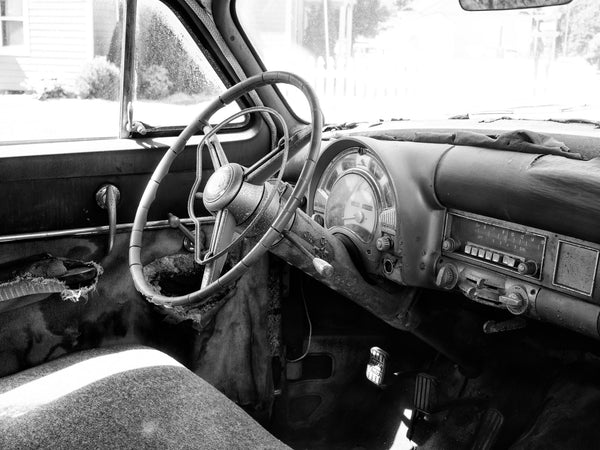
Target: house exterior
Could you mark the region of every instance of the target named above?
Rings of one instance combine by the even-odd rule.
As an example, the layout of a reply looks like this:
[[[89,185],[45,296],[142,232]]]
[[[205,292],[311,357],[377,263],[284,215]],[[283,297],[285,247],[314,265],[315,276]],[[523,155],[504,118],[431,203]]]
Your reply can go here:
[[[0,0],[0,92],[27,91],[28,87],[43,80],[58,79],[66,88],[73,88],[84,65],[96,56],[106,56],[119,16],[119,8],[120,0]]]

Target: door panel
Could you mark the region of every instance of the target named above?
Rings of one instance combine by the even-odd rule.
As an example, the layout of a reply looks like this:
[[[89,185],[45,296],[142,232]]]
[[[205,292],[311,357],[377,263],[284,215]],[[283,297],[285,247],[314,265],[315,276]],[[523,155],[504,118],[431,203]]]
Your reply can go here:
[[[130,140],[132,149],[111,151],[75,152],[45,155],[10,157],[2,158],[1,153],[6,147],[0,147],[0,211],[4,211],[3,219],[0,223],[0,236],[22,233],[102,226],[107,224],[107,213],[96,204],[95,192],[103,183],[112,183],[121,190],[121,200],[117,209],[118,223],[131,223],[142,193],[154,169],[167,149],[164,144],[150,140]],[[187,198],[195,176],[195,145],[191,145],[176,159],[171,171],[161,186],[148,220],[166,220],[168,211],[187,218]],[[223,138],[223,146],[230,160],[248,165],[269,151],[269,133],[265,126],[255,123],[251,130],[240,133],[231,133]],[[206,153],[203,157],[203,183],[213,171],[210,159]],[[80,142],[76,146],[100,148],[105,141]],[[44,144],[34,144],[38,150],[44,150]],[[200,203],[197,211],[203,211]]]
[[[231,398],[266,411],[273,397],[270,359],[279,355],[273,348],[278,341],[278,320],[271,320],[269,307],[279,315],[278,297],[274,286],[280,278],[266,255],[225,293],[227,300],[212,297],[209,310],[201,308],[187,315],[175,308],[161,308],[147,302],[134,288],[128,268],[129,223],[133,222],[138,203],[153,172],[175,136],[134,139],[89,139],[0,145],[0,264],[6,264],[0,284],[10,283],[20,276],[9,269],[15,261],[34,255],[45,254],[99,264],[103,273],[87,298],[75,302],[61,299],[60,294],[18,297],[10,306],[0,304],[0,377],[78,350],[115,344],[138,343],[164,350],[220,388]],[[170,270],[170,263],[179,257],[190,261],[191,255],[182,246],[183,237],[179,230],[169,229],[166,221],[168,212],[187,218],[187,200],[196,172],[196,148],[202,137],[196,135],[174,163],[170,172],[161,185],[148,217],[148,221],[162,221],[161,228],[144,231],[143,264],[166,258],[165,270]],[[248,166],[270,151],[271,131],[261,117],[254,117],[236,128],[225,130],[220,138],[229,160]],[[121,197],[117,209],[117,223],[122,226],[111,252],[107,253],[107,213],[96,204],[95,192],[105,182],[119,187]],[[203,155],[203,185],[213,171],[209,155]],[[161,129],[156,134],[162,136],[170,130]],[[199,204],[196,212],[202,216],[203,208]],[[202,229],[209,234],[211,226]],[[215,72],[224,73],[222,66]]]

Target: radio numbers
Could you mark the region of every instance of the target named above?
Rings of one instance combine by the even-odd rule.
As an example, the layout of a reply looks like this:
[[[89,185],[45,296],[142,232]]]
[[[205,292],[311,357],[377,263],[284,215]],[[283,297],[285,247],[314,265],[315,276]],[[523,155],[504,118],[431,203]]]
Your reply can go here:
[[[535,275],[540,271],[545,245],[545,238],[531,233],[524,232],[461,216],[452,214],[451,219],[450,233],[447,237],[466,244],[461,248],[463,253],[470,256],[486,262],[496,264],[502,267],[511,269],[525,275]]]

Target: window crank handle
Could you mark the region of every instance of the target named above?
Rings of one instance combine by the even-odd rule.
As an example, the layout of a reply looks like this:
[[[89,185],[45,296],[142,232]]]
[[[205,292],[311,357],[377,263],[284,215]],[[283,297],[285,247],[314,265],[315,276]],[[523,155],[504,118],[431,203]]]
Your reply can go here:
[[[117,205],[120,200],[120,192],[118,188],[111,184],[105,184],[100,187],[96,193],[96,202],[102,209],[106,209],[108,213],[109,229],[109,236],[107,253],[110,253],[113,247],[116,234],[117,216],[117,211],[116,213]]]

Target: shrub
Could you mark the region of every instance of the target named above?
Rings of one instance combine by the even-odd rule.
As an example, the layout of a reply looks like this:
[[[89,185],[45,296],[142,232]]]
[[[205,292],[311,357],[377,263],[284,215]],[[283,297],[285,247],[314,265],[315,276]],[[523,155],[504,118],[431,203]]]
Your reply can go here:
[[[62,83],[56,78],[45,78],[34,81],[28,80],[25,84],[26,90],[34,93],[35,98],[42,101],[50,99],[73,98],[75,94],[64,87]]]
[[[55,99],[68,98],[73,98],[74,94],[68,91],[60,84],[54,80],[56,82],[48,86],[45,86],[42,90],[38,95],[39,100]]]
[[[79,89],[79,95],[83,98],[97,98],[109,100],[117,100],[119,92],[119,70],[117,66],[110,62],[104,57],[96,57],[84,67],[78,81]]]
[[[168,96],[171,92],[173,85],[172,81],[170,80],[168,71],[165,67],[158,65],[150,65],[150,66],[138,69],[138,94],[140,98],[153,99],[159,99]]]

